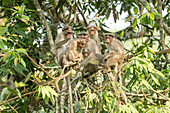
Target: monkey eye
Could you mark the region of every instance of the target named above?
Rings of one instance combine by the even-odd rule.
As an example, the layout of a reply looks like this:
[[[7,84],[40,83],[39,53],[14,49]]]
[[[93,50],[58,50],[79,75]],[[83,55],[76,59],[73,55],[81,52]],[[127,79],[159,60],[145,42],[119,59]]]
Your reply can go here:
[[[88,35],[84,33],[84,34],[81,35],[86,36]]]
[[[72,32],[67,32],[67,34],[72,34]]]

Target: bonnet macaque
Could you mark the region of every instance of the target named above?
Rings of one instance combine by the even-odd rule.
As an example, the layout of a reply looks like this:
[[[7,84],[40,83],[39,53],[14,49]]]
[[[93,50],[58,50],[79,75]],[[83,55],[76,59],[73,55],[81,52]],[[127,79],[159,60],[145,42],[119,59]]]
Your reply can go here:
[[[98,35],[98,28],[95,26],[88,26],[87,29],[87,31],[89,35],[89,37],[95,41],[99,47],[100,51],[101,49],[101,42]]]
[[[67,46],[66,51],[66,55],[68,58],[68,60],[74,63],[75,62],[79,62],[83,60],[82,49],[86,44],[86,41],[82,39],[75,39],[71,41],[70,41]]]
[[[107,51],[104,56],[104,60],[103,58],[104,62],[105,60],[106,66],[108,69],[108,71],[110,71],[112,66],[115,66],[115,72],[119,72],[118,71],[120,68],[123,62],[125,57],[124,48],[122,44],[116,39],[115,40],[115,35],[111,33],[105,33],[104,36],[105,41],[107,49]]]
[[[55,46],[51,49],[53,50],[51,50],[54,55],[55,55],[55,59],[58,60],[55,62],[57,62],[61,65],[69,64],[70,63],[65,60],[63,61],[65,62],[62,62],[64,58],[65,59],[66,58],[65,54],[66,50],[66,46],[70,40],[71,41],[73,39],[72,32],[72,27],[71,27],[67,25],[66,25],[62,28],[62,32],[58,34],[58,35],[55,41]]]
[[[86,32],[80,32],[82,33],[78,33],[77,38],[80,39],[84,39],[86,42],[86,44],[84,48],[85,48],[92,52],[92,53],[96,53],[100,54],[101,52],[98,45],[97,44],[94,40],[90,39],[88,33]]]

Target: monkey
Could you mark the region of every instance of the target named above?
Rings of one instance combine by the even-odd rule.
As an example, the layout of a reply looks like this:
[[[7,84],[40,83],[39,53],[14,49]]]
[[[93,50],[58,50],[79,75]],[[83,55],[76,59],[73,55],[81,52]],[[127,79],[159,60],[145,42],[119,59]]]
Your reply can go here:
[[[86,42],[86,44],[84,48],[89,49],[92,53],[96,53],[101,54],[101,52],[99,48],[99,47],[95,41],[90,38],[89,39],[89,34],[86,32],[80,32],[79,34],[78,32],[77,38],[80,39],[84,39]]]
[[[115,67],[115,72],[117,73],[121,66],[123,62],[125,57],[124,48],[122,44],[116,39],[115,40],[115,35],[111,33],[105,33],[104,36],[105,41],[107,49],[107,51],[104,56],[104,60],[103,58],[104,62],[105,60],[106,66],[108,69],[109,72],[114,65]]]
[[[87,29],[88,34],[89,34],[91,39],[95,40],[97,43],[98,44],[100,45],[100,40],[98,36],[98,31],[97,27],[93,26],[88,26]]]
[[[92,74],[98,71],[98,64],[91,64],[90,62],[86,65],[84,65],[84,69],[85,75],[86,77],[86,73],[88,73]],[[83,48],[82,55],[83,55],[83,59],[86,59],[91,53],[91,51],[87,50],[89,49]]]
[[[81,39],[73,39],[75,40],[70,41],[67,46],[66,51],[66,55],[68,58],[68,60],[74,63],[77,62],[81,62],[83,59],[82,50],[83,46],[84,48],[86,44],[85,40]]]
[[[51,52],[55,55],[56,63],[58,63],[60,65],[67,65],[71,63],[72,62],[68,62],[66,59],[65,53],[66,51],[66,46],[72,39],[73,41],[72,31],[72,27],[71,27],[67,25],[66,25],[62,28],[62,32],[58,34],[58,35],[55,41],[55,45],[51,50]]]
[[[98,36],[98,30],[96,26],[89,26],[87,27],[87,31],[88,33],[90,38],[94,40],[96,42],[100,49],[101,51],[101,42]]]
[[[98,64],[106,67],[108,72],[112,70],[112,67],[115,67],[115,72],[119,72],[118,71],[120,68],[123,62],[125,57],[124,50],[123,46],[122,45],[118,40],[114,38],[114,34],[108,33],[106,33],[104,34],[106,46],[107,47],[107,51],[104,55],[96,53],[92,53],[85,59],[84,60],[84,61],[79,64],[80,67],[85,66],[89,63],[94,64]]]

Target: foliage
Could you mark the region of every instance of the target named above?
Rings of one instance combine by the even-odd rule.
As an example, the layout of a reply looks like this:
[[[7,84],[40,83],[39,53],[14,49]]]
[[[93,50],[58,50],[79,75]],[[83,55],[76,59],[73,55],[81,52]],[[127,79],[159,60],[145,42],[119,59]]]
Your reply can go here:
[[[132,1],[112,0],[68,0],[64,1],[60,0],[56,3],[57,0],[39,0],[39,2],[53,35],[54,39],[57,35],[57,29],[60,29],[66,23],[72,25],[76,33],[81,30],[90,23],[95,23],[99,28],[99,35],[102,40],[102,32],[109,32],[104,29],[104,27],[108,27],[103,22],[112,16],[115,22],[120,18],[118,17],[126,11],[128,15],[125,21],[131,23],[131,26],[123,30],[116,32],[117,38],[125,42],[132,38],[136,31],[141,29],[144,27],[146,33],[140,37],[146,36],[147,40],[141,44],[136,43],[132,40],[133,47],[129,50],[126,49],[126,57],[133,55],[133,57],[127,59],[122,66],[122,69],[119,73],[119,78],[117,82],[118,96],[120,100],[119,109],[116,105],[117,100],[114,91],[114,82],[109,79],[107,74],[103,70],[99,70],[97,75],[88,80],[78,80],[71,86],[75,87],[80,83],[81,83],[77,89],[73,91],[73,99],[74,111],[81,113],[86,111],[89,112],[99,112],[104,113],[108,112],[135,113],[146,112],[148,113],[153,112],[157,113],[162,112],[168,113],[170,111],[169,86],[169,82],[170,68],[167,60],[163,54],[157,54],[153,51],[161,51],[163,46],[159,43],[157,48],[152,47],[154,44],[160,42],[160,38],[154,36],[155,30],[159,32],[159,23],[156,18],[162,18],[165,24],[169,25],[168,13],[163,17],[158,11],[158,5],[156,0],[152,0],[151,3],[146,1],[144,6],[136,0]],[[51,79],[60,75],[59,68],[54,61],[54,57],[50,52],[50,47],[47,35],[48,31],[44,27],[32,0],[19,0],[15,1],[11,0],[3,0],[0,4],[0,10],[2,23],[0,23],[0,103],[0,112],[4,113],[9,112],[34,112],[45,112],[54,113],[56,110],[56,97],[60,98],[61,96],[65,95],[66,99],[68,94],[61,94],[56,91],[55,80]],[[162,1],[162,10],[166,10],[169,11],[168,5],[168,1]],[[66,111],[68,110],[68,98],[63,106]],[[167,39],[168,32],[164,32],[165,42]],[[125,93],[127,100],[127,105],[122,95]],[[102,78],[102,85],[96,82]],[[166,48],[169,48],[170,42],[167,42]],[[75,72],[72,72],[72,80],[75,76]],[[92,18],[88,17],[87,15],[96,15]],[[59,81],[60,86],[65,81]],[[116,7],[121,6],[119,11]],[[129,31],[131,34],[127,35]],[[58,108],[63,107],[59,105]]]

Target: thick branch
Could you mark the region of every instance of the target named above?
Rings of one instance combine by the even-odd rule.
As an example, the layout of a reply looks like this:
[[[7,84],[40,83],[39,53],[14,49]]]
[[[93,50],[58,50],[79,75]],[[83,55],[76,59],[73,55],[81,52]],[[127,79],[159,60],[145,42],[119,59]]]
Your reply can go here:
[[[157,52],[154,53],[156,54],[161,54],[170,52],[170,48],[166,49],[165,49],[161,51]]]
[[[41,21],[42,21],[43,24],[47,31],[47,35],[50,46],[51,47],[55,46],[54,45],[54,43],[51,31],[46,20],[44,15],[43,14],[42,10],[38,2],[38,0],[33,0],[34,4],[36,8]]]
[[[166,47],[164,39],[163,28],[163,23],[162,25],[163,21],[163,18],[161,17],[160,21],[159,19],[159,23],[160,37],[160,44],[162,45],[162,49],[165,50],[166,48]],[[162,16],[162,5],[161,0],[158,0],[158,11]],[[168,63],[168,53],[165,53],[164,55]]]

